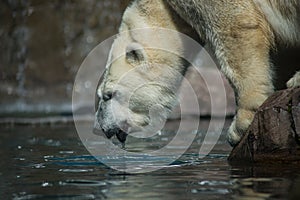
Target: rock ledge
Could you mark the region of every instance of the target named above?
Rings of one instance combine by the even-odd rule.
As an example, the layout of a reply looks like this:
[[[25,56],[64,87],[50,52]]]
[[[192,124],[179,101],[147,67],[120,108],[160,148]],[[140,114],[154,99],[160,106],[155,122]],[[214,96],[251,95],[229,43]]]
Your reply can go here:
[[[288,89],[276,92],[264,102],[257,112],[251,125],[239,144],[233,149],[228,159],[232,163],[249,162],[254,163],[293,162],[300,163],[300,87],[296,88]]]

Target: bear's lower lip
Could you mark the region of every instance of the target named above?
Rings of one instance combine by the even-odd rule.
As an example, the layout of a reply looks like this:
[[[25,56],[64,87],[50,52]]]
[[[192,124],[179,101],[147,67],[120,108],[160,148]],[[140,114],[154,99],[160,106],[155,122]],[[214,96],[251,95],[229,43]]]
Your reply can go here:
[[[121,130],[116,134],[118,140],[122,143],[124,143],[125,142],[128,135],[127,133]]]
[[[93,132],[95,135],[104,136],[104,135],[109,139],[111,139],[115,134],[117,138],[121,143],[124,143],[126,141],[128,134],[125,132],[121,130],[116,131],[112,131],[106,132],[102,130],[100,130],[96,128],[95,129],[94,127]]]

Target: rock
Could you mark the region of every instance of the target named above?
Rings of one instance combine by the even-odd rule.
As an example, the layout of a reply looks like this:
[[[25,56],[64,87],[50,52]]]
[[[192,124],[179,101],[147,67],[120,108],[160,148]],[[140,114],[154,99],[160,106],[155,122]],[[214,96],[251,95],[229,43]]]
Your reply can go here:
[[[78,0],[66,1],[55,0],[49,1],[32,0],[24,1],[5,1],[0,1],[0,38],[1,42],[0,51],[0,98],[0,116],[8,117],[25,112],[40,113],[43,115],[50,113],[59,113],[64,112],[71,113],[72,91],[75,77],[80,65],[93,48],[103,41],[117,33],[125,5],[129,0],[124,0],[100,1],[96,0],[82,1]],[[99,56],[96,66],[101,60],[105,60],[108,58]],[[94,95],[94,90],[90,92]]]
[[[251,125],[239,144],[233,149],[228,159],[232,163],[242,162],[261,163],[295,162],[300,164],[300,91],[300,87],[292,89],[288,89],[276,92],[264,102],[257,112]]]

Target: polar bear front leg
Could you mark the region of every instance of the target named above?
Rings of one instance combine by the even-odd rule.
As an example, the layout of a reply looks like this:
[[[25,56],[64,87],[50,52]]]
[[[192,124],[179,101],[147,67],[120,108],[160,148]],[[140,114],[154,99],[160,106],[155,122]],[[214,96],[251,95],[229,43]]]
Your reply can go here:
[[[235,81],[234,87],[236,91],[236,95],[237,109],[235,117],[228,131],[228,141],[233,147],[239,142],[251,123],[254,117],[255,113],[264,101],[270,96],[273,91],[273,87],[268,66],[269,65],[263,63],[259,64],[257,59],[255,59],[256,66],[260,66],[260,68],[253,67],[252,72],[251,69],[252,67],[247,68],[246,73],[242,70],[234,77]]]
[[[220,63],[221,69],[232,85],[235,92],[237,107],[236,115],[228,131],[228,141],[233,146],[237,145],[251,123],[257,110],[260,106],[273,92],[272,75],[269,59],[270,44],[265,31],[260,28],[260,26],[245,26],[245,28],[237,29],[231,29],[235,32],[231,34],[218,35],[220,36],[219,43],[215,47],[216,56]]]

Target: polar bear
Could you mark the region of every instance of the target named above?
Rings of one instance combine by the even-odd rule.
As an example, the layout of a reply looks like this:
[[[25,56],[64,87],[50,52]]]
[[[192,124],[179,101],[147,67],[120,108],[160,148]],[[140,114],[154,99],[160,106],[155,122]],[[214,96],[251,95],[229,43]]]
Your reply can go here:
[[[141,130],[151,124],[151,113],[162,113],[156,115],[158,121],[165,119],[175,103],[176,97],[173,89],[179,86],[182,78],[176,74],[184,74],[189,67],[179,55],[185,51],[185,46],[181,43],[181,39],[176,34],[165,38],[162,42],[156,35],[161,28],[182,32],[195,39],[208,44],[211,48],[220,68],[231,84],[235,92],[237,107],[236,115],[228,131],[228,141],[233,146],[237,144],[252,121],[256,111],[273,91],[272,79],[273,75],[270,59],[270,50],[275,47],[277,43],[299,44],[300,38],[300,24],[299,20],[300,4],[299,0],[282,1],[278,0],[193,0],[134,0],[126,10],[123,16],[118,36],[112,45],[105,74],[97,90],[97,96],[96,129],[102,129],[109,138],[116,135],[121,142],[125,141],[126,135]],[[300,86],[300,71],[287,83],[288,87]],[[154,44],[166,46],[174,51],[172,53],[148,47]],[[149,27],[152,31],[146,31],[142,34],[136,30]],[[154,111],[150,112],[148,109],[155,105]],[[157,81],[160,83],[155,85],[153,80]],[[161,63],[157,67],[156,63]]]

